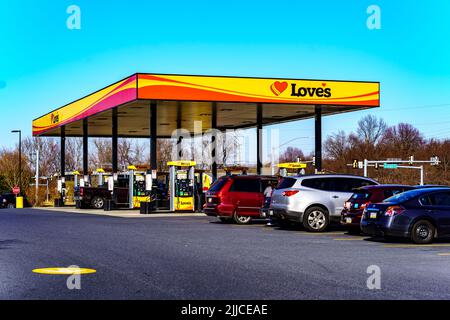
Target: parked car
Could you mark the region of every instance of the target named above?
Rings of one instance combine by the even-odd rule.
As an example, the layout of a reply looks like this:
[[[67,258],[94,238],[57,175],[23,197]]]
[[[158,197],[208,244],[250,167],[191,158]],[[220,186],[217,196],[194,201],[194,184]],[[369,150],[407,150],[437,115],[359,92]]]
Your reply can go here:
[[[364,232],[370,235],[377,236],[382,236],[388,238],[396,237],[409,238],[414,242],[418,244],[430,244],[435,237],[450,236],[450,189],[445,187],[443,188],[435,187],[437,188],[421,188],[408,191],[389,198],[380,203],[373,204],[369,204],[364,211],[361,222],[361,227]]]
[[[0,196],[0,208],[15,208],[16,206],[16,195],[12,193],[6,193],[1,195]],[[24,197],[23,202],[24,207],[28,207],[29,205],[27,200],[26,197]]]
[[[356,189],[350,198],[345,202],[344,207],[341,213],[341,224],[346,227],[351,232],[357,233],[361,232],[360,225],[362,214],[368,204],[381,202],[385,199],[408,190],[414,189],[416,187],[405,185],[384,184],[382,185],[372,185],[366,186]]]
[[[283,178],[272,194],[272,198],[270,207],[269,214],[276,223],[282,224],[288,221],[302,224],[308,231],[317,232],[323,232],[331,222],[335,222],[339,223],[342,211],[344,207],[344,203],[353,193],[353,189],[369,185],[376,185],[379,183],[373,179],[351,175],[321,174],[319,175],[312,175],[289,177]]]
[[[251,222],[253,218],[260,218],[259,212],[264,203],[264,197],[263,192],[269,183],[276,184],[278,178],[271,176],[245,175],[234,175],[232,176],[225,176],[218,179],[210,188],[206,194],[206,202],[203,209],[204,213],[210,216],[216,216],[223,222],[227,222],[231,220],[239,224],[247,224]]]
[[[77,190],[76,190],[74,199],[77,201],[80,201],[81,208],[103,209],[106,201],[112,199],[112,192],[105,187],[81,187]],[[115,202],[118,206],[125,205],[129,204],[129,191],[128,187],[114,187],[114,194],[116,195]]]

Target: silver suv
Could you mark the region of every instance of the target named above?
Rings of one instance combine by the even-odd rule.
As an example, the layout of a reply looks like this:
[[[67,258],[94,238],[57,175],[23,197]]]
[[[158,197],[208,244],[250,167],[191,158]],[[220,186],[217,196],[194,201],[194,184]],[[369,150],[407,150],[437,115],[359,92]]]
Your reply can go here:
[[[273,192],[270,207],[268,212],[274,222],[282,223],[286,221],[301,223],[308,231],[320,232],[325,230],[330,222],[338,222],[345,203],[352,195],[353,189],[369,185],[377,185],[379,183],[372,179],[353,175],[321,174],[319,175],[310,175],[302,176],[284,177]]]

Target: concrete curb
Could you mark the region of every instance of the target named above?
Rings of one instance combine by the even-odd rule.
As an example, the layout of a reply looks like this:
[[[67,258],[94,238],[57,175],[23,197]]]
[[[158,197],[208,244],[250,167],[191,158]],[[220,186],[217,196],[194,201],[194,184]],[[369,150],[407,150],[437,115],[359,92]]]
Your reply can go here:
[[[55,212],[62,213],[71,213],[92,215],[105,216],[117,217],[124,218],[143,218],[180,217],[206,217],[206,215],[202,213],[166,213],[144,214],[140,214],[138,210],[122,210],[108,211],[88,209],[79,209],[68,207],[60,207],[56,208],[52,207],[34,207],[33,210],[38,210]]]

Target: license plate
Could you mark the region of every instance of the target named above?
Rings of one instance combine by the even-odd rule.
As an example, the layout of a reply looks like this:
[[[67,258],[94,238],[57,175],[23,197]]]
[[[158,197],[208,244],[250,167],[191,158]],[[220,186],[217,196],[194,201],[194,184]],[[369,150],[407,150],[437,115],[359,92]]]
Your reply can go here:
[[[371,212],[370,215],[370,219],[376,219],[377,217],[377,212]]]
[[[352,218],[347,217],[345,220],[345,221],[347,224],[351,224],[352,222]]]

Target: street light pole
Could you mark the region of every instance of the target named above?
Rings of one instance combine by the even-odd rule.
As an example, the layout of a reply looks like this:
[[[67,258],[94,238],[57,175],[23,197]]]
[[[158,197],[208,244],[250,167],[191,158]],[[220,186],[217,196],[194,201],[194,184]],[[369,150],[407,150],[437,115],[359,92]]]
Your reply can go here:
[[[278,146],[272,146],[271,159],[272,175],[275,175],[275,169],[274,163],[275,161],[274,156],[275,148],[277,147],[279,150],[279,148],[288,144],[296,140],[303,139],[307,139],[310,137],[296,137]]]
[[[11,133],[19,133],[19,183],[18,183],[20,190],[21,188],[22,178],[22,165],[21,161],[22,157],[21,150],[21,130],[12,130]],[[22,190],[21,189],[19,195],[20,193],[21,195]]]

